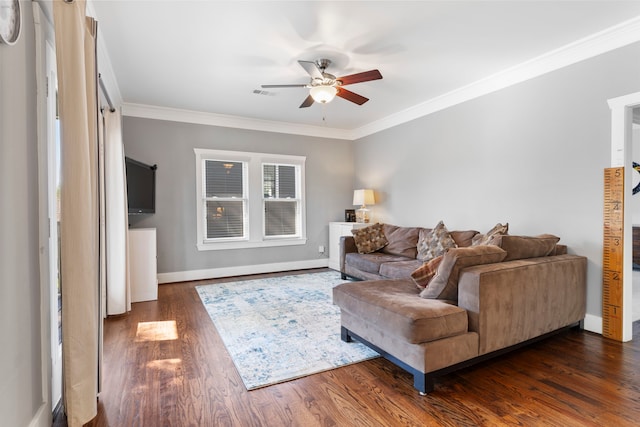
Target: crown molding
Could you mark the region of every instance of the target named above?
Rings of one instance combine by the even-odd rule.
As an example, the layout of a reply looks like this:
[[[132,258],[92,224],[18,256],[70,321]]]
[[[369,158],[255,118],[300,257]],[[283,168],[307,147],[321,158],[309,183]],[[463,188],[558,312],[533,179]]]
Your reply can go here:
[[[352,132],[347,130],[332,128],[256,119],[227,115],[194,111],[130,103],[123,103],[122,108],[122,114],[127,116],[190,123],[233,128],[309,136],[332,139],[352,140]]]
[[[347,140],[356,140],[436,112],[542,75],[630,44],[640,41],[640,15],[622,23],[586,37],[507,69],[394,114],[355,129],[349,130],[255,119],[250,118],[129,103],[122,104],[123,115],[128,116],[244,129]],[[113,92],[119,93],[116,86]]]
[[[353,139],[358,139],[393,127],[502,89],[596,56],[621,47],[640,41],[640,15],[622,23],[574,42],[492,75],[382,119],[353,130]]]

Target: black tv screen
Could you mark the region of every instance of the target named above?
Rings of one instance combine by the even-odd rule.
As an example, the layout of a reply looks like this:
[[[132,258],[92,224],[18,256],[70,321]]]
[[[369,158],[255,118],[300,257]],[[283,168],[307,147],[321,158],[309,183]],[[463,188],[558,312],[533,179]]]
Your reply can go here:
[[[155,213],[155,177],[156,165],[151,166],[127,157],[125,157],[127,185],[128,214],[148,214]]]

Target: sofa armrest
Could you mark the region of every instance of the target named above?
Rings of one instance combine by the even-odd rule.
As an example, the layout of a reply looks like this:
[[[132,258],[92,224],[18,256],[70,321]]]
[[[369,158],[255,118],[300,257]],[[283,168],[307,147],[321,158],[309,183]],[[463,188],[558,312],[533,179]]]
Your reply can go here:
[[[585,257],[574,255],[559,255],[474,266],[465,269],[460,273],[458,295],[458,305],[467,310],[469,321],[469,330],[479,333],[479,354],[483,354],[513,345],[578,322],[584,319],[586,312],[586,281],[587,261]]]
[[[345,274],[345,258],[347,253],[353,253],[357,252],[357,248],[353,236],[341,236],[340,239],[340,271]]]

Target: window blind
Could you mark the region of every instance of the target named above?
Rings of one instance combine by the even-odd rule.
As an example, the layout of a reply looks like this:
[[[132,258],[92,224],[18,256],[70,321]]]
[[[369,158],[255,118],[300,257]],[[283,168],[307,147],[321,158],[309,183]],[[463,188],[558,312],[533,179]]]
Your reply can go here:
[[[265,236],[274,236],[297,235],[297,201],[277,201],[265,200]]]
[[[244,216],[243,201],[206,201],[206,239],[236,238],[240,238],[244,236]]]
[[[205,197],[220,197],[229,198],[234,197],[243,198],[243,167],[242,162],[229,162],[214,160],[205,160]]]

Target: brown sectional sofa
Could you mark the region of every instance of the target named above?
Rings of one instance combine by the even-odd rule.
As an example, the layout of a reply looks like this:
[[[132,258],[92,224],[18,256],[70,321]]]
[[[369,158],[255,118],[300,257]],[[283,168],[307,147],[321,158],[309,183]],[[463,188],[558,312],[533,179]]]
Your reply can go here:
[[[507,256],[504,261],[461,268],[457,273],[457,301],[421,298],[421,292],[409,275],[423,262],[381,250],[371,254],[358,254],[351,251],[355,246],[351,237],[342,238],[342,257],[343,273],[366,281],[348,282],[333,289],[333,302],[341,308],[342,340],[347,341],[355,339],[368,345],[385,357],[413,374],[415,387],[423,394],[433,390],[435,377],[496,355],[568,327],[578,326],[584,318],[586,310],[586,257],[567,254],[566,246],[557,245],[549,255],[532,258],[518,248],[510,247],[511,257]],[[456,243],[460,246],[470,241],[472,232],[458,232]],[[395,230],[405,232],[413,242],[411,230]]]

